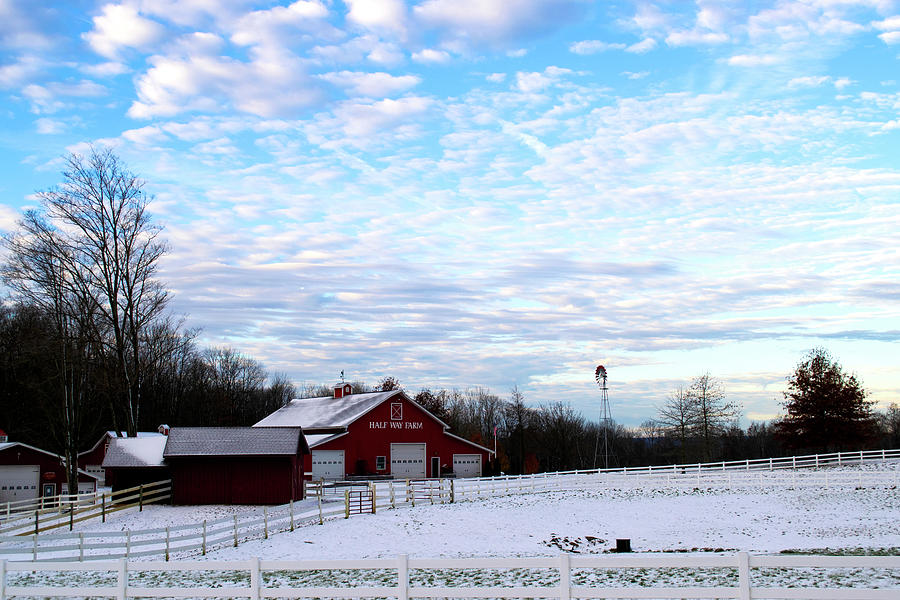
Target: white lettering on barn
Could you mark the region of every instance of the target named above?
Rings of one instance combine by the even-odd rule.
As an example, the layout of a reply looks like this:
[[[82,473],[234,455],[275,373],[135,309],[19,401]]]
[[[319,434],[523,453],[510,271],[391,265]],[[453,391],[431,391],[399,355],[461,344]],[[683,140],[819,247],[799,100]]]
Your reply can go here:
[[[423,429],[423,422],[403,422],[381,421],[373,421],[369,423],[369,429],[399,429],[416,430]]]

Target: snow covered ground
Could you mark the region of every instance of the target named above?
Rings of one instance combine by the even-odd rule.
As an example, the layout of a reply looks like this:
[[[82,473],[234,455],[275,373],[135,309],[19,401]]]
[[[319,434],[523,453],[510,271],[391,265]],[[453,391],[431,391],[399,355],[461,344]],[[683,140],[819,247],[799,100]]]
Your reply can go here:
[[[258,556],[265,559],[372,558],[394,557],[402,553],[415,557],[474,557],[551,556],[563,551],[579,553],[599,553],[614,547],[616,538],[630,538],[634,551],[745,551],[768,554],[788,550],[900,550],[900,491],[889,488],[742,488],[734,490],[701,487],[694,489],[595,489],[494,497],[479,501],[379,511],[377,515],[355,515],[350,519],[332,519],[323,525],[311,524],[261,540],[244,541],[238,548],[227,547],[208,553],[205,559],[222,560]],[[206,506],[196,507],[149,506],[142,512],[114,514],[106,524],[83,524],[82,530],[136,530],[217,519],[234,513],[261,512],[261,507]],[[900,470],[900,462],[829,469],[836,470]],[[316,504],[309,500],[297,504],[297,513]]]

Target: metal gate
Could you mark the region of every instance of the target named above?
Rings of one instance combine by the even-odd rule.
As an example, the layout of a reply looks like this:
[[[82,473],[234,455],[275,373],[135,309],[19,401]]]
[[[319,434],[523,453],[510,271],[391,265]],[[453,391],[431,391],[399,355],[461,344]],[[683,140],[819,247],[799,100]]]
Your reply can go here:
[[[371,488],[363,490],[346,490],[346,505],[348,514],[353,514],[374,513],[374,498]]]

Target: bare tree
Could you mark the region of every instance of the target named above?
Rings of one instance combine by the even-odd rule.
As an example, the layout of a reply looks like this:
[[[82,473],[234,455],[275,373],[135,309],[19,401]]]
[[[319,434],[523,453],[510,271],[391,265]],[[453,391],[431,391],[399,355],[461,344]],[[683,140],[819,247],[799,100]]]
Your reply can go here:
[[[687,391],[687,397],[694,406],[698,430],[703,446],[703,459],[708,462],[712,457],[712,439],[722,432],[740,416],[741,408],[739,404],[730,402],[726,400],[724,389],[721,383],[707,372],[693,379]]]
[[[139,416],[142,377],[141,344],[145,330],[164,309],[168,295],[156,277],[159,259],[166,252],[166,245],[158,239],[162,228],[152,223],[147,207],[150,199],[143,191],[144,182],[128,171],[112,151],[93,149],[87,158],[74,154],[67,157],[62,184],[38,194],[49,222],[55,226],[59,234],[56,252],[65,259],[73,285],[93,304],[91,313],[96,311],[98,338],[115,358],[120,386],[120,406],[112,406],[114,428],[119,432],[118,413],[125,417],[125,428],[129,435],[136,435]]]
[[[694,435],[698,428],[698,412],[695,400],[682,386],[678,386],[669,396],[666,402],[657,409],[658,417],[657,421],[669,436],[675,438],[679,441],[679,462],[683,463],[687,462],[687,448],[689,441]]]
[[[66,243],[64,237],[36,212],[28,211],[19,223],[19,231],[3,238],[3,243],[9,252],[9,258],[2,268],[3,279],[19,299],[39,308],[52,322],[54,335],[49,342],[51,349],[49,356],[54,363],[59,397],[59,405],[46,411],[50,431],[62,448],[66,465],[68,493],[77,494],[78,476],[77,456],[79,449],[82,420],[81,407],[87,386],[86,381],[90,364],[93,303],[78,283],[81,268]]]

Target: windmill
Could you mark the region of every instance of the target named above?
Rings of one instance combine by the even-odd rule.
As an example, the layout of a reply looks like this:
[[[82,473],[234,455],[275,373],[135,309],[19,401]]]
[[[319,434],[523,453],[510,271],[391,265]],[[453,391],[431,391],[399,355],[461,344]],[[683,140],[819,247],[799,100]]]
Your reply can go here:
[[[607,378],[607,369],[602,365],[598,365],[595,371],[595,377],[601,392],[601,413],[600,422],[603,433],[603,453],[604,461],[603,466],[605,470],[609,468],[610,449],[608,436],[612,421],[608,397]],[[595,447],[595,465],[597,457],[597,447],[599,444],[599,436]]]

